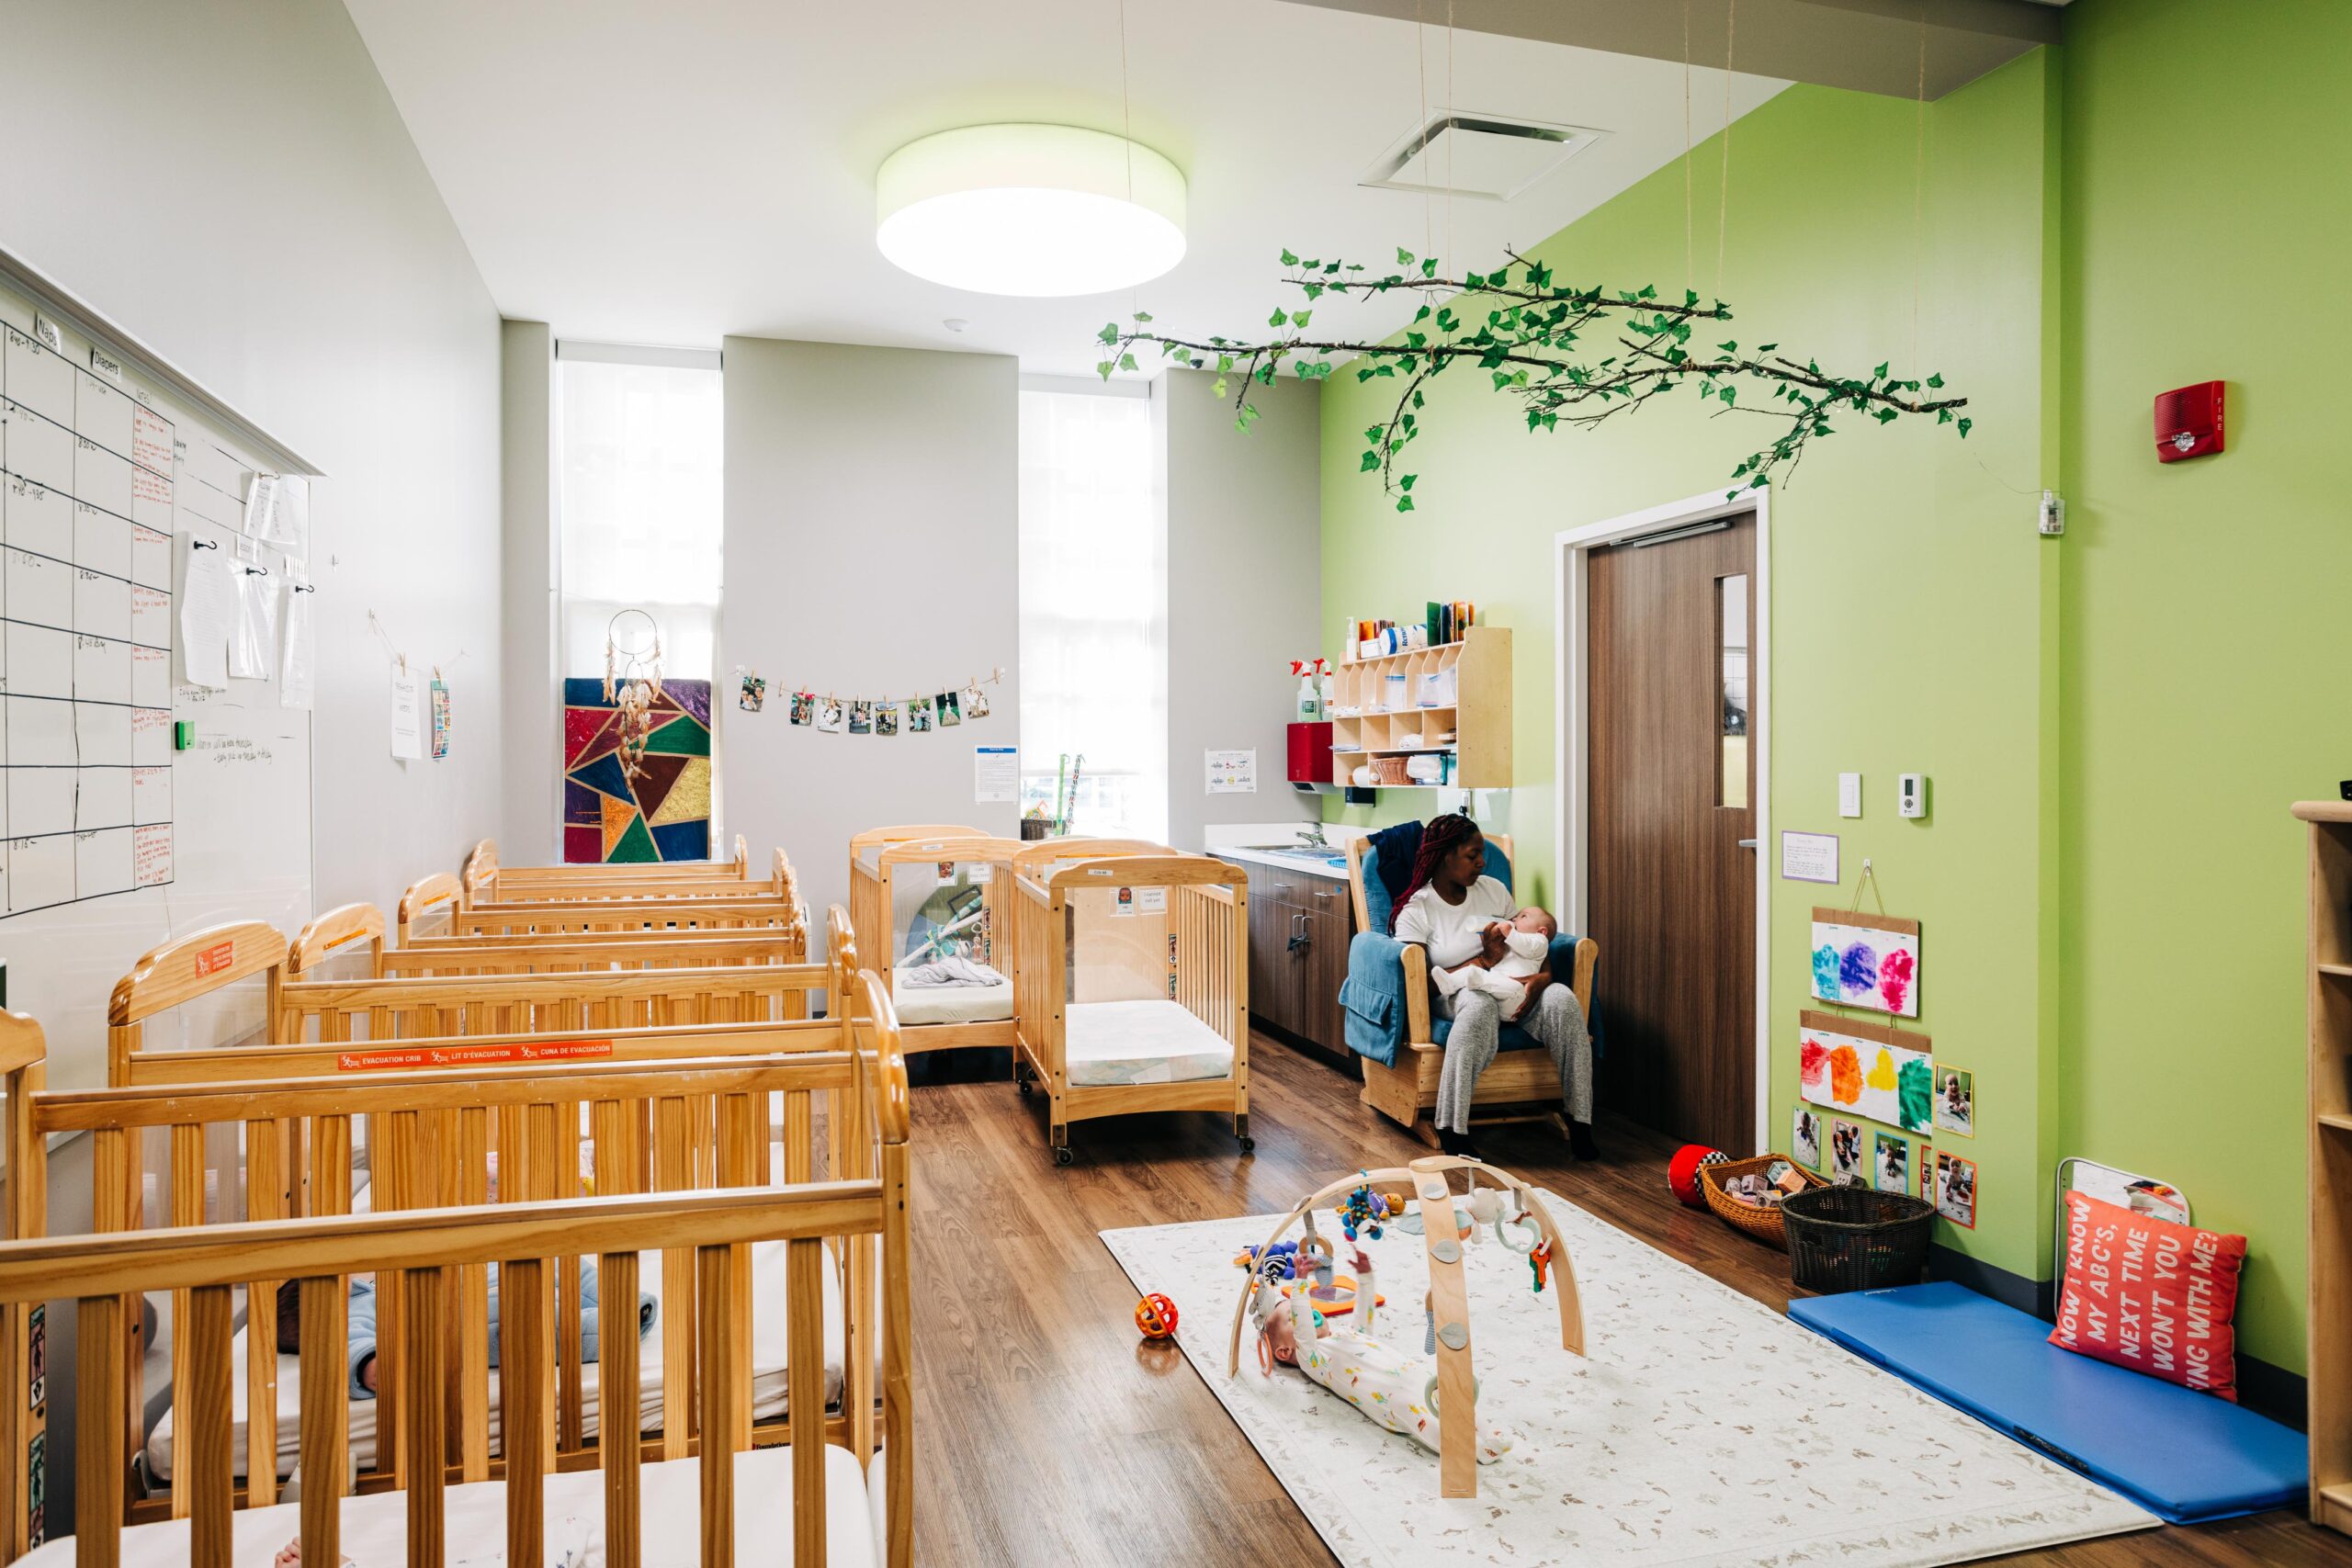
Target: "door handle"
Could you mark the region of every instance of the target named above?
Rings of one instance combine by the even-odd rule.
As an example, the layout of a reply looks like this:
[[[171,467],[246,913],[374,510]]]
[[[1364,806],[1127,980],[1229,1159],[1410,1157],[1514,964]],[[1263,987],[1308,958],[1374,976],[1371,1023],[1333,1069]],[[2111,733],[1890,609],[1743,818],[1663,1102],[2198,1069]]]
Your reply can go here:
[[[1737,847],[1752,850],[1758,848],[1758,840],[1753,838],[1737,840]]]
[[[1307,915],[1295,913],[1293,918],[1293,933],[1288,942],[1288,951],[1295,953],[1311,945],[1311,937],[1306,930]]]

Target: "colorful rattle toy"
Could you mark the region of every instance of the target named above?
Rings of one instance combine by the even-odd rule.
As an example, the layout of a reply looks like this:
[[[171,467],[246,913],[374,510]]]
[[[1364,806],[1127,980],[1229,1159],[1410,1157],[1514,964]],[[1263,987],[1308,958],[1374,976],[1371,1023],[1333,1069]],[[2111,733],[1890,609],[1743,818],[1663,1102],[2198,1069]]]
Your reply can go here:
[[[1136,1306],[1134,1315],[1137,1329],[1147,1340],[1163,1343],[1175,1336],[1179,1320],[1179,1311],[1172,1300],[1164,1293],[1155,1292],[1141,1297]]]
[[[1396,1212],[1386,1196],[1374,1191],[1367,1181],[1352,1190],[1338,1214],[1343,1235],[1351,1243],[1358,1240],[1360,1232],[1373,1240],[1381,1239],[1385,1224]]]

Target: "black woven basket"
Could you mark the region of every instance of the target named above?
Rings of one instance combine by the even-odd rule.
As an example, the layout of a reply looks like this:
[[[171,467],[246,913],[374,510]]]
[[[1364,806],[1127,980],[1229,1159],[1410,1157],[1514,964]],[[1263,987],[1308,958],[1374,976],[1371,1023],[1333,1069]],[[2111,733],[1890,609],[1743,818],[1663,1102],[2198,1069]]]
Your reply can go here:
[[[1826,1186],[1790,1195],[1781,1202],[1793,1284],[1817,1292],[1833,1293],[1917,1283],[1924,1271],[1935,1213],[1932,1203],[1907,1194],[1883,1192],[1861,1186]]]

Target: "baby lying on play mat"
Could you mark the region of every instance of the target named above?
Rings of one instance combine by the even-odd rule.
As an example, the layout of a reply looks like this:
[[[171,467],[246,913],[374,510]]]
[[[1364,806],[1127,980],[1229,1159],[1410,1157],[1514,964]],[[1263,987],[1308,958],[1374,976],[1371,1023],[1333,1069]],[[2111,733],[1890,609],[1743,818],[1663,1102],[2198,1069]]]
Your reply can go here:
[[[1435,1375],[1430,1365],[1371,1337],[1372,1316],[1377,1294],[1369,1257],[1359,1247],[1351,1259],[1356,1277],[1355,1312],[1362,1323],[1339,1330],[1309,1303],[1315,1333],[1301,1345],[1293,1317],[1293,1302],[1271,1282],[1261,1280],[1251,1304],[1261,1339],[1261,1364],[1270,1374],[1272,1362],[1295,1367],[1388,1430],[1412,1437],[1433,1452],[1440,1450],[1439,1415],[1434,1405]],[[1485,1427],[1480,1434],[1476,1452],[1479,1463],[1492,1463],[1511,1450],[1513,1438],[1499,1428]]]
[[[1525,1010],[1535,991],[1525,981],[1545,970],[1551,943],[1557,931],[1557,922],[1546,910],[1532,906],[1519,909],[1509,922],[1492,921],[1487,930],[1500,932],[1505,951],[1501,957],[1486,965],[1447,971],[1432,966],[1430,977],[1442,994],[1451,996],[1464,990],[1485,992],[1498,1000],[1501,1021],[1513,1021]]]

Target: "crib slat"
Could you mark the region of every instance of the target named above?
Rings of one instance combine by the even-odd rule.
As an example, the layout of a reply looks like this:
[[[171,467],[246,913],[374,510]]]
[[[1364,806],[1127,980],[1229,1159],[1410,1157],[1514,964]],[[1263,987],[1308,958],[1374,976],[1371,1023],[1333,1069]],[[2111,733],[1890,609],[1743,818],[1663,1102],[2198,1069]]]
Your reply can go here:
[[[490,1469],[488,1273],[487,1265],[463,1265],[456,1270],[457,1366],[460,1474],[466,1482],[487,1480]],[[487,1203],[489,1191],[490,1114],[485,1107],[468,1106],[458,1111],[454,1200],[468,1206]]]
[[[348,1469],[347,1281],[340,1276],[301,1280],[299,1283],[300,1413],[298,1421],[301,1493],[300,1503],[301,1557],[306,1563],[339,1562],[340,1505]]]
[[[543,1434],[549,1427],[549,1387],[546,1377],[548,1270],[546,1261],[535,1258],[505,1261],[501,1273],[502,1343],[502,1420],[507,1435],[506,1515],[506,1562],[514,1565],[544,1562],[544,1483],[550,1466]]]
[[[560,1377],[558,1450],[564,1454],[582,1451],[585,1447],[582,1292],[582,1260],[571,1257],[558,1264],[557,1345]],[[572,1101],[557,1106],[555,1113],[555,1147],[548,1163],[554,1185],[543,1197],[571,1199],[579,1195],[581,1105]]]
[[[277,1281],[261,1280],[247,1288],[248,1507],[268,1506],[276,1501],[275,1457],[277,1450]],[[266,1222],[286,1218],[289,1198],[283,1167],[289,1124],[277,1119],[246,1122],[246,1211],[249,1221]],[[271,1462],[254,1462],[254,1455],[273,1456]]]
[[[376,1472],[401,1486],[409,1473],[407,1431],[411,1391],[409,1350],[410,1278],[405,1270],[384,1270],[377,1276],[379,1385],[377,1395]],[[420,1119],[415,1111],[392,1111],[375,1116],[373,1128],[371,1207],[378,1212],[403,1210],[416,1206],[414,1168],[420,1156]]]
[[[204,1189],[203,1129],[201,1123],[176,1123],[168,1130],[168,1223],[181,1226],[200,1225],[204,1221]],[[176,1289],[172,1294],[173,1344],[171,1357],[171,1376],[174,1388],[185,1387],[190,1372],[189,1348],[185,1329],[188,1320],[190,1292]],[[186,1488],[175,1488],[171,1499],[172,1518],[189,1517],[190,1502]]]
[[[735,1465],[739,1361],[744,1360],[742,1342],[730,1329],[735,1265],[734,1247],[720,1246],[696,1248],[699,1337],[704,1417],[699,1460],[702,1568],[734,1568]]]
[[[555,1271],[573,1268],[576,1260],[563,1259],[542,1270],[543,1288],[538,1294],[535,1315],[539,1337],[532,1371],[548,1390],[557,1388],[559,1376],[576,1400],[579,1376],[575,1334],[572,1361],[559,1371],[555,1364],[557,1311]],[[553,1104],[533,1104],[526,1108],[527,1140],[531,1155],[527,1190],[533,1201],[552,1201],[560,1195],[554,1168],[558,1147],[558,1108]],[[535,1442],[546,1471],[553,1472],[557,1454],[556,1427],[549,1408],[547,1418],[526,1430]],[[507,1450],[511,1461],[519,1446],[510,1441]]]
[[[112,1448],[98,1468],[124,1473],[136,1456],[143,1413],[139,1373],[144,1362],[137,1316],[127,1296],[118,1299],[116,1314],[104,1319],[114,1371],[108,1383],[124,1424],[109,1432],[100,1422],[76,1422],[77,1477],[92,1474],[92,1453]],[[103,1127],[92,1134],[94,1231],[105,1234],[137,1228],[139,1222],[138,1145],[134,1134],[120,1127]],[[121,1525],[121,1473],[115,1474],[114,1524]],[[79,1500],[85,1493],[77,1485],[77,1532],[89,1539]],[[77,1340],[77,1362],[92,1354],[93,1342],[85,1337]],[[92,1408],[106,1408],[85,1394]],[[85,1381],[78,1386],[86,1390],[95,1386]]]
[[[192,1517],[191,1568],[229,1568],[233,1505],[232,1381],[232,1301],[229,1286],[206,1286],[191,1291],[188,1309],[176,1326],[175,1351],[186,1347],[187,1379],[174,1382],[176,1406],[183,1421],[175,1449],[184,1462],[173,1487],[175,1507]],[[274,1432],[271,1448],[250,1450],[275,1459]],[[267,1461],[249,1468],[275,1468]]]
[[[628,1348],[602,1357],[600,1371],[600,1459],[605,1476],[605,1538],[608,1568],[639,1568],[641,1548],[639,1411],[641,1400],[638,1343],[639,1258],[634,1252],[601,1256],[599,1345]],[[643,1108],[639,1102],[600,1101],[594,1108],[596,1188],[600,1195],[638,1190],[634,1125]]]
[[[662,1457],[665,1461],[686,1457],[693,1430],[695,1403],[693,1384],[695,1315],[691,1306],[694,1277],[692,1248],[666,1248],[662,1255],[662,1276],[666,1306],[662,1314],[663,1363]],[[676,1190],[689,1187],[687,1107],[684,1097],[670,1096],[655,1100],[653,1115],[653,1186],[656,1190]]]
[[[914,1438],[911,1430],[911,1312],[909,1224],[910,1156],[903,1144],[883,1146],[879,1164],[883,1187],[882,1252],[884,1258],[882,1325],[884,1416],[888,1451],[886,1457],[887,1540],[885,1545],[888,1568],[911,1568]]]
[[[440,1268],[399,1269],[404,1306],[401,1365],[391,1370],[391,1379],[379,1379],[379,1389],[391,1380],[401,1382],[405,1426],[402,1436],[409,1568],[443,1568],[446,1547],[444,1434],[445,1430],[444,1380],[447,1280]],[[381,1271],[379,1282],[391,1271]]]
[[[729,1387],[729,1407],[728,1430],[731,1448],[744,1450],[752,1445],[752,1346],[754,1306],[750,1245],[734,1246],[725,1317],[725,1332],[735,1348]],[[719,1185],[739,1188],[755,1184],[756,1152],[765,1147],[762,1096],[741,1093],[725,1096],[718,1106],[720,1142]],[[807,1134],[800,1139],[806,1159]],[[706,1374],[705,1388],[712,1387]],[[805,1103],[808,1095],[797,1096]]]
[[[121,1447],[121,1432],[101,1420],[86,1418],[77,1421],[75,1450],[75,1568],[119,1568],[127,1467]],[[76,1356],[79,1404],[93,1413],[124,1407],[127,1334],[123,1297],[84,1298],[78,1303]]]
[[[823,1322],[821,1291],[824,1247],[820,1239],[797,1239],[786,1242],[787,1393],[793,1491],[794,1563],[799,1568],[820,1568],[826,1561]]]

